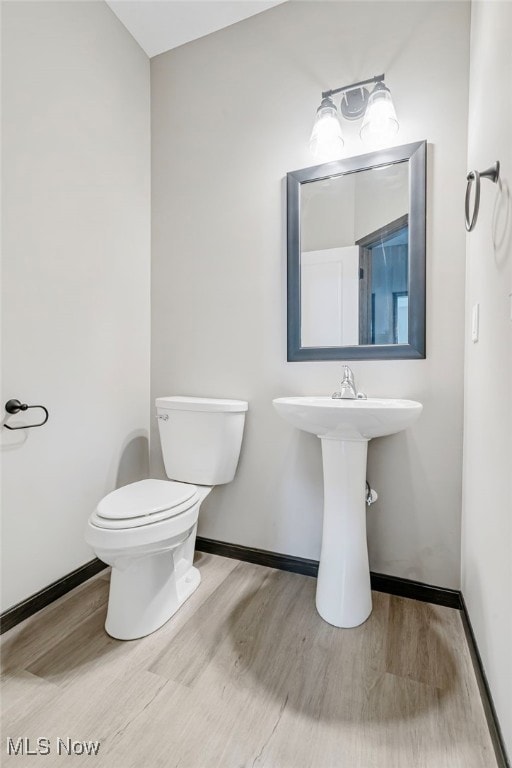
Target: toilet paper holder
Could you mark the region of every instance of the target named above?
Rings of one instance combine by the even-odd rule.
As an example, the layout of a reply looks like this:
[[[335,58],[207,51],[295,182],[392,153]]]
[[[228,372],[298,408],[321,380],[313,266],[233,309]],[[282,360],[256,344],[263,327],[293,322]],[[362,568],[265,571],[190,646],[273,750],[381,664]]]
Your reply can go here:
[[[5,405],[5,409],[9,415],[16,414],[22,411],[26,411],[33,408],[38,408],[43,410],[45,414],[44,420],[35,424],[29,424],[18,426],[11,426],[6,423],[3,426],[10,430],[15,430],[32,428],[42,426],[48,421],[49,413],[46,407],[41,405],[28,405],[17,399],[9,399]]]

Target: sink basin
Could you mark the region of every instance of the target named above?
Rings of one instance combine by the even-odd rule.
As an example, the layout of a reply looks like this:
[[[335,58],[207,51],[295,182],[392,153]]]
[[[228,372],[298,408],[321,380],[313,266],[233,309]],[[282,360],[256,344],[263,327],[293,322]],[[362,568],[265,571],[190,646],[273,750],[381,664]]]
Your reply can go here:
[[[367,619],[372,609],[370,578],[366,532],[366,511],[365,507],[367,451],[368,441],[373,438],[386,436],[406,429],[418,419],[423,406],[415,401],[399,399],[369,398],[365,400],[333,399],[329,397],[286,397],[273,399],[273,404],[280,416],[297,428],[315,434],[321,439],[324,483],[323,529],[316,595],[316,607],[321,617],[335,627],[356,627]]]
[[[299,429],[313,433],[320,437],[328,437],[332,439],[368,439],[389,435],[407,428],[416,421],[422,410],[422,405],[415,401],[399,399],[369,398],[365,400],[355,400],[333,399],[329,397],[284,397],[273,400],[274,407],[283,418]]]

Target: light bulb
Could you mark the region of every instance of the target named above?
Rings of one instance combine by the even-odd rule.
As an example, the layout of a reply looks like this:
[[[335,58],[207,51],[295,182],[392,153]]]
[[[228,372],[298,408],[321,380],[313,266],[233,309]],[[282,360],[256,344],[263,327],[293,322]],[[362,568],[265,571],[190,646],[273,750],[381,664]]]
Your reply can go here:
[[[378,82],[369,97],[367,107],[360,132],[361,139],[366,143],[377,144],[382,144],[390,141],[399,129],[399,125],[395,110],[389,89],[382,82]]]
[[[315,158],[324,161],[334,160],[340,157],[344,144],[341,127],[336,108],[331,98],[323,98],[321,104],[318,109],[309,144],[311,152]]]

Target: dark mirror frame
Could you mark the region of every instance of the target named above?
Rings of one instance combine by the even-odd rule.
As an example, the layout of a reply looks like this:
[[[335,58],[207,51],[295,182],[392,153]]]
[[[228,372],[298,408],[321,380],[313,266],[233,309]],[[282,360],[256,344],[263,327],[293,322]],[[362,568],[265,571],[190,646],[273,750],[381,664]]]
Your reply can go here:
[[[425,335],[426,267],[426,141],[421,141],[287,173],[287,321],[288,337],[287,344],[287,361],[336,360],[421,359],[426,357]],[[301,347],[301,287],[300,283],[301,241],[300,193],[302,184],[370,169],[408,160],[409,170],[409,257],[408,284],[409,302],[408,325],[408,344],[370,345],[331,347]]]

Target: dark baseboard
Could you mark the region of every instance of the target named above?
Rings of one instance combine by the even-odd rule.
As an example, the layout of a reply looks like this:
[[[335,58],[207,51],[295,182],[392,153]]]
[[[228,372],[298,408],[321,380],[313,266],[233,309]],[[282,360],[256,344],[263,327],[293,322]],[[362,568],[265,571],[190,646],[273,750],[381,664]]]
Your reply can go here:
[[[219,555],[273,568],[305,575],[317,577],[318,561],[287,555],[225,542],[218,541],[197,536],[196,541],[196,551]]]
[[[5,632],[81,584],[107,567],[103,562],[96,558],[51,584],[25,600],[2,613],[0,617],[0,634]]]
[[[393,576],[371,572],[371,586],[373,590],[407,598],[415,599],[420,601],[448,607],[460,610],[462,605],[460,591],[426,584],[421,582]]]
[[[196,543],[196,550],[219,555],[278,569],[310,576],[317,576],[318,568],[318,561],[281,554],[224,542],[217,541],[197,536]],[[462,609],[461,596],[459,591],[430,585],[402,578],[371,572],[371,586],[373,590],[454,608]]]
[[[499,722],[483,665],[465,602],[461,594],[461,615],[464,628],[483,705],[489,729],[495,752],[498,768],[512,768],[507,754]]]

